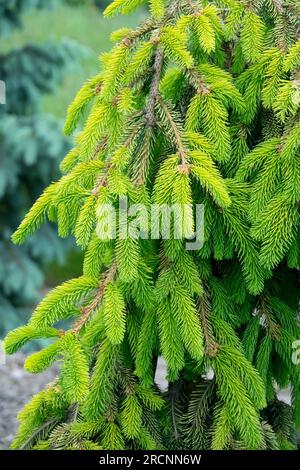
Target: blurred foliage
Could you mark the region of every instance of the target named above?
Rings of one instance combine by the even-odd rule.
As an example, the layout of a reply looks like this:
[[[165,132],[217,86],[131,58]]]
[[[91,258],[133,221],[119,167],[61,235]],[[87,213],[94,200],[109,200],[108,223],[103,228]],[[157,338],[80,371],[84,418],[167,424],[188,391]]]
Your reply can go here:
[[[0,324],[0,335],[22,322],[29,309],[39,298],[44,281],[43,267],[55,258],[63,263],[67,249],[67,242],[58,241],[53,227],[47,226],[41,233],[22,248],[13,246],[10,241],[10,237],[27,210],[42,191],[43,187],[57,176],[59,160],[69,148],[69,141],[62,136],[61,127],[62,123],[55,117],[41,112],[40,107],[41,98],[43,94],[52,92],[61,80],[63,69],[72,65],[84,51],[72,41],[65,40],[61,42],[50,42],[38,45],[26,44],[18,48],[13,48],[0,52],[0,79],[6,83],[6,104],[0,106],[0,309],[1,313]],[[0,34],[5,35],[15,27],[21,27],[21,14],[30,8],[56,5],[57,1],[31,0],[12,0],[0,3]]]
[[[99,10],[104,10],[109,3],[111,3],[111,1],[109,0],[94,0],[94,4],[99,8],[101,9]]]
[[[0,36],[3,36],[9,33],[12,29],[17,27],[21,27],[22,21],[21,23],[20,15],[30,8],[42,8],[46,6],[51,7],[56,5],[60,0],[1,0],[0,3]]]
[[[61,85],[57,87],[55,93],[42,97],[42,110],[56,115],[61,118],[65,117],[67,107],[80,87],[87,77],[95,75],[99,69],[98,57],[100,51],[110,50],[112,44],[109,38],[112,31],[121,28],[126,23],[126,27],[135,27],[145,15],[145,11],[141,10],[135,13],[129,18],[118,16],[104,20],[101,11],[94,4],[94,0],[87,0],[77,7],[69,5],[63,2],[57,8],[34,10],[29,11],[23,18],[23,29],[16,29],[9,37],[1,39],[0,52],[6,52],[16,47],[21,47],[25,44],[43,44],[46,38],[55,41],[61,41],[66,37],[73,40],[86,47],[90,51],[80,61],[81,68],[75,71],[66,71]]]
[[[50,287],[54,287],[63,282],[73,277],[77,277],[81,276],[82,272],[83,253],[78,250],[70,250],[66,257],[64,264],[59,264],[56,260],[52,260],[47,269],[45,283]]]

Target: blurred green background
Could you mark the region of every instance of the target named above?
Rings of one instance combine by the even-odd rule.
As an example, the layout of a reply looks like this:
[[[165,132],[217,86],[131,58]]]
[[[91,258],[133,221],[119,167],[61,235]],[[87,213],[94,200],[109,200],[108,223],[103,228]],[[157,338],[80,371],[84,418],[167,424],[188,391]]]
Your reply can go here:
[[[96,74],[99,68],[98,58],[100,53],[111,48],[112,44],[110,37],[111,32],[126,25],[126,27],[134,27],[143,17],[145,13],[141,10],[125,17],[119,16],[112,18],[103,18],[102,11],[110,1],[96,0],[95,3],[91,0],[68,0],[55,8],[36,10],[31,10],[23,16],[21,29],[13,31],[8,37],[1,40],[0,47],[0,53],[30,43],[40,44],[47,40],[52,39],[59,41],[67,36],[87,48],[87,57],[79,60],[80,69],[65,74],[62,85],[58,87],[55,93],[43,98],[42,109],[59,117],[65,118],[66,109],[78,89],[89,76]],[[101,8],[95,7],[96,2]]]
[[[10,330],[26,322],[31,311],[48,289],[67,279],[81,275],[82,254],[76,249],[74,239],[59,241],[55,225],[49,224],[37,232],[24,246],[15,247],[9,239],[27,211],[48,184],[59,177],[59,163],[72,145],[72,141],[63,136],[62,129],[67,107],[84,81],[99,72],[99,53],[111,49],[110,33],[123,26],[134,27],[140,22],[145,14],[143,8],[134,14],[125,17],[103,18],[102,13],[109,0],[0,0],[0,80],[6,83],[6,105],[0,105],[0,339]]]

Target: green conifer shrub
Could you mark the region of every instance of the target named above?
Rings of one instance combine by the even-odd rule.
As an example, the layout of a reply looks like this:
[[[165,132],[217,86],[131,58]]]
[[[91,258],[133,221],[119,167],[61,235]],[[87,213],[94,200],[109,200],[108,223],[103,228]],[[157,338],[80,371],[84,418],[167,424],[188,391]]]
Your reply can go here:
[[[19,245],[48,219],[57,221],[60,236],[72,233],[85,253],[82,276],[64,283],[49,293],[35,310],[28,324],[10,333],[5,340],[6,351],[11,354],[35,337],[52,338],[51,345],[27,358],[24,368],[37,374],[58,360],[62,363],[58,379],[33,398],[20,414],[20,427],[12,447],[18,449],[295,449],[295,434],[300,425],[300,368],[294,349],[299,336],[299,233],[300,170],[299,79],[300,49],[298,16],[300,4],[294,1],[258,0],[254,1],[224,0],[196,2],[192,0],[151,0],[149,17],[135,30],[121,29],[113,34],[113,51],[101,55],[102,71],[84,85],[70,106],[64,130],[69,136],[83,119],[86,124],[76,137],[74,149],[61,162],[62,178],[48,187],[29,212],[12,238]],[[175,204],[195,209],[197,204],[204,204],[204,245],[197,250],[186,250],[186,239],[176,239],[174,229],[170,239],[122,238],[120,228],[112,239],[101,236],[105,203],[117,208],[120,196],[132,203],[140,203],[150,211],[151,204]],[[145,3],[140,0],[115,0],[106,10],[104,15],[126,14]],[[153,380],[160,355],[167,363],[169,389],[162,393]],[[291,406],[277,399],[277,390],[291,387]],[[71,317],[75,322],[67,332],[57,328],[58,321]],[[191,234],[195,223],[195,213],[190,209],[185,220]]]

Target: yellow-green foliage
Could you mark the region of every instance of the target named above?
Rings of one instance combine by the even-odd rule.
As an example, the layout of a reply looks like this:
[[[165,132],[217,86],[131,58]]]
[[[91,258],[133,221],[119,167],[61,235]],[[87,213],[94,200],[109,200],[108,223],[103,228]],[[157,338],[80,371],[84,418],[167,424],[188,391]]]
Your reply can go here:
[[[5,341],[6,352],[13,353],[34,338],[49,338],[52,342],[26,359],[25,366],[30,373],[40,373],[56,361],[61,365],[57,381],[35,397],[20,414],[21,425],[12,448],[81,450],[164,449],[192,451],[202,449],[294,449],[295,431],[300,427],[300,404],[299,365],[292,363],[293,346],[299,337],[300,198],[299,45],[296,9],[289,2],[228,0],[206,1],[150,0],[148,17],[135,29],[122,28],[113,35],[114,47],[100,57],[101,72],[84,84],[69,109],[64,132],[71,135],[81,125],[73,147],[60,164],[64,175],[41,195],[13,236],[14,243],[22,243],[48,220],[57,224],[60,237],[72,234],[84,252],[83,275],[54,288],[35,309],[27,325],[10,332]],[[105,16],[128,13],[147,3],[143,0],[114,0],[105,11]],[[159,357],[166,361],[168,389],[161,393],[154,380]],[[291,387],[292,402],[289,406],[277,398],[277,387]]]

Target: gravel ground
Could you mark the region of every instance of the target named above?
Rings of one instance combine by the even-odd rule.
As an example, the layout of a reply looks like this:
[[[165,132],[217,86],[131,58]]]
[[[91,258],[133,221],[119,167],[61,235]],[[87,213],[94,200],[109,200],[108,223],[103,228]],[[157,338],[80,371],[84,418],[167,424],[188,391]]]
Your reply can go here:
[[[18,426],[16,415],[31,398],[35,394],[41,390],[48,383],[55,377],[56,369],[51,369],[41,374],[33,375],[24,371],[23,367],[25,356],[22,354],[15,354],[17,355],[7,357],[0,361],[0,423],[0,450],[8,449]]]

